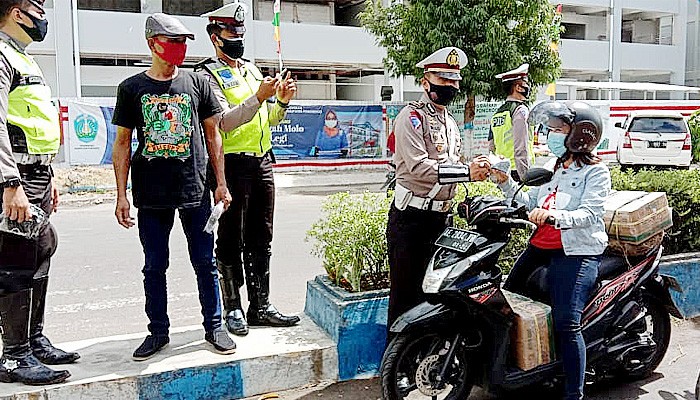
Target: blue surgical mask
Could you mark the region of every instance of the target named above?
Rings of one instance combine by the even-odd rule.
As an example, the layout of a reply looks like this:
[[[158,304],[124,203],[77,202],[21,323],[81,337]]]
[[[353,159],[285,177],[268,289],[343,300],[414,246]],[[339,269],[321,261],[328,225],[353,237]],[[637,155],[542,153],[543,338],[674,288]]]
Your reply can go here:
[[[558,158],[562,157],[566,154],[567,150],[565,144],[567,135],[563,133],[549,131],[547,138],[547,145],[551,152]]]

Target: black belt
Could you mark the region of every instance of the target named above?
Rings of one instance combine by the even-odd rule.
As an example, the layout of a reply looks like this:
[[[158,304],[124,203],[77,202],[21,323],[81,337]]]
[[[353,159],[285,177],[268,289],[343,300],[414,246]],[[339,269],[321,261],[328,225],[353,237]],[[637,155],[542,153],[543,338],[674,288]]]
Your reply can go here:
[[[50,165],[46,165],[38,163],[32,164],[17,164],[17,167],[21,174],[26,174],[39,173],[46,172],[50,172],[53,176],[52,170]]]

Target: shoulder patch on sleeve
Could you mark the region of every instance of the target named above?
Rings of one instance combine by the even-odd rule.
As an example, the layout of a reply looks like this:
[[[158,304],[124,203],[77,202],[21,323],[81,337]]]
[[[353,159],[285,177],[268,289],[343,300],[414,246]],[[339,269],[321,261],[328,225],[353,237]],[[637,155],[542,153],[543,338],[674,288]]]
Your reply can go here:
[[[414,129],[419,130],[421,130],[420,129],[422,125],[421,119],[417,112],[413,111],[409,114],[409,119]]]

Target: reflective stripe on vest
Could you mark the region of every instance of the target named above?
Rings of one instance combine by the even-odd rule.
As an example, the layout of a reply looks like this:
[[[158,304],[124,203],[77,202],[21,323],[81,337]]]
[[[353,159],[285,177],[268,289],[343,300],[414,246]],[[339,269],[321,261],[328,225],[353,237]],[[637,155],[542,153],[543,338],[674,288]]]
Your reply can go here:
[[[491,128],[493,135],[495,149],[495,153],[504,157],[510,159],[512,168],[515,169],[515,163],[512,116],[515,111],[522,103],[511,101],[507,101],[496,111],[491,120]],[[534,135],[532,130],[528,128],[528,151],[530,158],[530,165],[534,164]]]
[[[229,132],[221,132],[225,154],[236,153],[254,153],[262,155],[268,152],[272,147],[268,108],[265,102],[251,121]],[[252,63],[245,63],[242,69],[233,68],[217,60],[216,62],[208,64],[205,67],[218,83],[230,105],[234,106],[241,104],[252,95],[256,93],[263,78],[261,72]]]
[[[19,140],[11,139],[13,143],[26,143],[26,149],[20,149],[29,154],[56,154],[60,146],[60,131],[58,110],[51,101],[51,92],[49,87],[45,82],[41,69],[32,57],[19,51],[4,41],[0,41],[0,52],[5,56],[9,63],[20,75],[19,85],[10,92],[8,98],[8,112],[7,116],[8,126],[11,135],[18,135],[20,130],[25,136]],[[19,128],[12,130],[11,125]]]

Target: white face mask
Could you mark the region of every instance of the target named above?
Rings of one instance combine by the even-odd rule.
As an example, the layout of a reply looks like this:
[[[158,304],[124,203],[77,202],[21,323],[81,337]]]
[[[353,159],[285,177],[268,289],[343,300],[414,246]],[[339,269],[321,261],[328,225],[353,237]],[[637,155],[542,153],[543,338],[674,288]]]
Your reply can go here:
[[[329,128],[335,128],[337,125],[338,121],[336,120],[325,120],[325,126]]]

